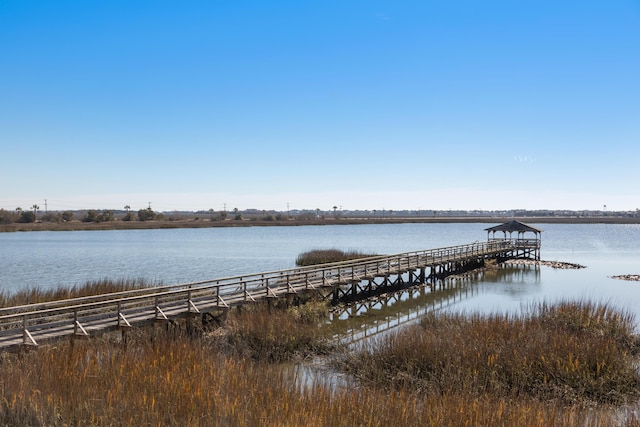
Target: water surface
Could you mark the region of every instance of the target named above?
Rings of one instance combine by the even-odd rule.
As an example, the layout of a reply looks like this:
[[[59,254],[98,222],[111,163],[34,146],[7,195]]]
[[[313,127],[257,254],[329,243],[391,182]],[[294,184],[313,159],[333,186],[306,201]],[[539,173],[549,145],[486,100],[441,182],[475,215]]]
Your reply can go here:
[[[484,229],[497,223],[470,224],[395,224],[319,226],[141,230],[71,231],[51,232],[0,233],[0,289],[9,292],[28,287],[38,286],[44,288],[82,284],[90,280],[128,278],[140,278],[168,284],[225,277],[293,267],[298,254],[309,249],[330,248],[389,254],[469,243],[488,238]],[[542,259],[585,264],[584,270],[556,270],[543,266],[536,272],[522,272],[515,280],[486,276],[476,283],[472,297],[461,299],[453,305],[456,309],[494,311],[517,309],[534,301],[570,298],[593,299],[615,304],[631,311],[640,319],[640,282],[630,282],[611,279],[614,274],[640,274],[640,225],[560,224],[532,224],[545,230],[542,235]]]

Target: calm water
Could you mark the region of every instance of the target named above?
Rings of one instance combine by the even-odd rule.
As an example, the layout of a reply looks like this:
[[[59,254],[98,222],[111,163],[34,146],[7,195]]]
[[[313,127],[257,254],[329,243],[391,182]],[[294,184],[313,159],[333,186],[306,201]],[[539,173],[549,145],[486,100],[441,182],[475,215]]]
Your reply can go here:
[[[141,278],[166,284],[216,278],[293,267],[297,254],[307,250],[321,248],[351,249],[388,254],[462,244],[485,240],[487,236],[483,229],[498,223],[484,224],[407,224],[331,226],[223,228],[197,229],[0,233],[0,289],[9,292],[26,287],[38,286],[43,288],[79,284],[103,278]],[[578,263],[589,267],[582,270],[559,270],[543,267],[536,273],[517,274],[511,279],[484,277],[472,296],[456,302],[455,307],[465,310],[493,311],[518,308],[533,301],[567,298],[586,298],[609,302],[634,312],[640,320],[640,283],[615,280],[609,276],[621,274],[640,274],[640,225],[577,225],[533,224],[545,230],[542,236],[542,259]]]

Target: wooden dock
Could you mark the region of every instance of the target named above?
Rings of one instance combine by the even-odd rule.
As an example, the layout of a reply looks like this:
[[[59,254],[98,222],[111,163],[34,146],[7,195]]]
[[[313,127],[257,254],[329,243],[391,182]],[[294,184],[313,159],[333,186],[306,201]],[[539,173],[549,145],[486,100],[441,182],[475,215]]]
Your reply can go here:
[[[163,286],[0,309],[0,350],[26,346],[36,346],[42,343],[66,337],[85,337],[116,329],[125,329],[154,322],[169,322],[179,318],[202,318],[248,303],[280,298],[293,298],[303,294],[314,293],[335,302],[365,298],[371,295],[400,289],[417,284],[426,284],[436,289],[443,284],[443,279],[449,275],[458,274],[480,267],[488,260],[503,260],[517,258],[539,259],[540,239],[504,238],[442,248],[365,258],[357,260],[267,272],[187,283]]]

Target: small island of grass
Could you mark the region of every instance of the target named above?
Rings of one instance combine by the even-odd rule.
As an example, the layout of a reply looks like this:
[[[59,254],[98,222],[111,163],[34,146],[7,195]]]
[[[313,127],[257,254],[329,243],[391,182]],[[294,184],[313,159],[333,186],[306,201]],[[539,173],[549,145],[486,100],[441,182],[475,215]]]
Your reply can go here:
[[[378,256],[378,254],[368,253],[363,253],[355,250],[345,251],[337,249],[315,249],[300,254],[296,260],[296,266],[306,266],[345,261]]]

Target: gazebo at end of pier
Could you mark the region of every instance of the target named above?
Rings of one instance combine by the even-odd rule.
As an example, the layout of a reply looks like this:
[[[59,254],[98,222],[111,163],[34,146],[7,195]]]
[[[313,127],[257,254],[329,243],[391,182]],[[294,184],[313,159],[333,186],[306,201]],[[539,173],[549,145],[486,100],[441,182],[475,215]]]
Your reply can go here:
[[[509,242],[519,249],[516,258],[533,258],[536,260],[540,260],[541,233],[543,229],[532,226],[516,220],[513,220],[493,227],[486,228],[488,242],[496,241],[501,242]],[[504,237],[496,236],[496,232],[502,232]],[[517,233],[514,239],[513,233]],[[533,237],[529,236],[533,233]]]

